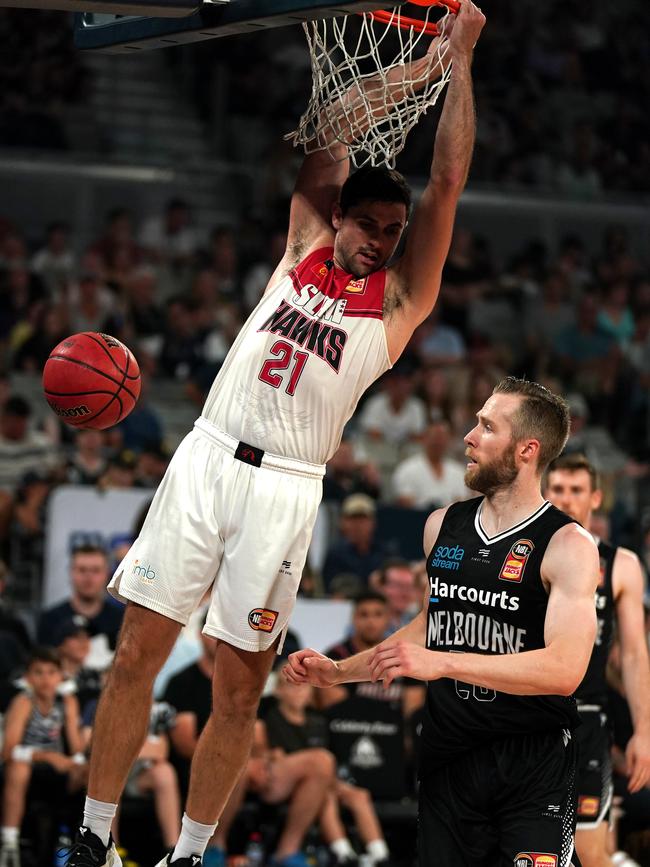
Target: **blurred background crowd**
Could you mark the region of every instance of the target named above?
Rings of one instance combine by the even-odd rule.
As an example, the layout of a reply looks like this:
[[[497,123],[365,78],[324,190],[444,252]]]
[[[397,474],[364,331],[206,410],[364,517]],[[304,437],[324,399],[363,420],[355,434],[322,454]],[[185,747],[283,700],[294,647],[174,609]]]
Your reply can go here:
[[[94,710],[122,612],[104,593],[109,574],[136,534],[149,498],[181,437],[189,428],[244,319],[254,307],[284,249],[288,201],[300,156],[283,143],[309,92],[310,69],[299,28],[187,47],[137,58],[152,75],[124,79],[120,59],[83,57],[72,49],[69,18],[65,14],[4,9],[0,11],[0,173],[14,181],[12,204],[0,207],[0,714],[22,695],[36,695],[59,738],[50,773],[32,781],[25,814],[25,863],[50,864],[53,840],[66,840],[66,810],[43,832],[41,806],[62,791],[83,792],[84,762]],[[493,4],[475,67],[479,131],[468,196],[486,191],[506,207],[500,223],[459,216],[437,307],[416,332],[402,359],[365,395],[326,471],[322,515],[299,592],[303,599],[346,605],[340,631],[329,642],[341,656],[372,645],[414,615],[425,583],[420,532],[428,510],[471,495],[464,485],[463,438],[495,384],[507,373],[535,379],[568,397],[573,422],[567,450],[585,453],[601,474],[605,495],[597,526],[599,536],[634,549],[650,569],[650,260],[648,252],[650,173],[650,12],[637,1],[595,5],[582,1],[542,4],[505,1]],[[352,860],[350,838],[367,863],[409,861],[418,719],[424,693],[418,684],[399,684],[386,696],[357,687],[325,698],[276,688],[271,679],[250,766],[210,857],[221,860],[231,828],[230,851],[248,851],[251,865],[275,832],[297,835],[314,865]],[[175,839],[188,762],[208,712],[212,640],[201,637],[198,611],[157,685],[150,737],[127,788],[121,838],[137,860]],[[142,397],[130,417],[110,432],[72,431],[51,414],[40,393],[40,372],[52,348],[68,334],[84,330],[109,332],[133,349],[143,374]],[[143,505],[123,536],[108,541],[79,533],[66,551],[66,599],[49,605],[47,548],[53,504],[67,484],[104,493],[142,491]],[[93,199],[92,220],[83,221],[71,202],[84,180],[70,182],[70,201],[21,182],[47,165],[128,164],[138,162],[187,173],[188,183],[144,202],[117,185]],[[230,179],[224,188],[192,182],[192,165],[204,156],[180,151],[173,117],[139,137],[123,124],[144,85],[156,88],[152,114],[164,119],[163,98],[191,113],[203,148]],[[512,194],[543,197],[550,211],[581,204],[555,231],[526,234],[507,221]],[[417,186],[429,166],[436,111],[414,131],[399,166]],[[319,816],[319,834],[308,833],[300,784],[332,786],[331,750],[338,761],[337,801]],[[300,750],[320,750],[281,792],[269,786],[268,765]],[[627,803],[622,834],[650,829],[650,807]],[[62,719],[73,695],[82,739],[71,748]],[[624,746],[627,721],[620,691],[617,743]],[[635,223],[618,219],[620,201],[633,210]],[[299,634],[289,636],[288,651],[304,639]],[[117,85],[131,91],[125,104]]]

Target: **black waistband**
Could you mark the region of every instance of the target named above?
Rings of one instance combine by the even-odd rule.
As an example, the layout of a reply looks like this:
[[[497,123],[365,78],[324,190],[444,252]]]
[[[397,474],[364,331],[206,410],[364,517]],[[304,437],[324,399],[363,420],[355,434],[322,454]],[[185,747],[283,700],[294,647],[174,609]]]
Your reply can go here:
[[[264,450],[250,445],[241,441],[239,441],[234,454],[234,457],[242,462],[258,467],[260,467],[262,459],[264,455]]]

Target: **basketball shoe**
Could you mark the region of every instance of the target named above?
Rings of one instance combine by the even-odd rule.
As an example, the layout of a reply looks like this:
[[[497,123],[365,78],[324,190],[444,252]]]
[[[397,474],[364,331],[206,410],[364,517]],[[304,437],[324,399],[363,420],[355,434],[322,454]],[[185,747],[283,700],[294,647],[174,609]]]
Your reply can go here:
[[[115,847],[112,837],[109,838],[109,845],[105,846],[99,837],[91,832],[89,828],[82,826],[78,829],[75,841],[69,853],[66,867],[123,867],[123,863]]]

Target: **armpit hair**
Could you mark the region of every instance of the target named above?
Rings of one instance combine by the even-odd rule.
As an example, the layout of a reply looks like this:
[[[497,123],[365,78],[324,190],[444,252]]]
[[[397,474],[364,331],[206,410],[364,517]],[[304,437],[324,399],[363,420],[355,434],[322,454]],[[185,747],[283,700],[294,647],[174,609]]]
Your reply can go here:
[[[288,248],[289,257],[289,261],[287,264],[287,272],[297,265],[302,259],[307,248],[305,236],[303,232],[299,231],[296,234],[294,239]]]
[[[405,305],[406,300],[410,297],[411,293],[410,286],[403,284],[394,286],[390,292],[384,294],[383,309],[383,319],[390,319],[394,314],[402,309]]]

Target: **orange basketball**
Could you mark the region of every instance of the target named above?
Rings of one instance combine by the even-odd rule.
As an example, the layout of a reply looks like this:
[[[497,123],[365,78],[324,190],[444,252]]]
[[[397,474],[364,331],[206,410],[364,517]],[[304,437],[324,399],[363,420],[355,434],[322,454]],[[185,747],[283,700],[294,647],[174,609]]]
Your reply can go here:
[[[77,428],[88,428],[100,430],[114,426],[130,413],[139,397],[141,385],[139,366],[131,351],[116,338],[103,333],[83,332],[71,336],[62,341],[52,350],[43,370],[43,386],[45,397],[53,411],[66,423]]]

